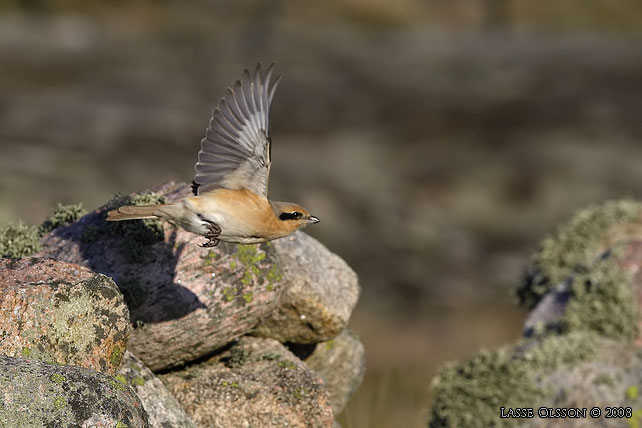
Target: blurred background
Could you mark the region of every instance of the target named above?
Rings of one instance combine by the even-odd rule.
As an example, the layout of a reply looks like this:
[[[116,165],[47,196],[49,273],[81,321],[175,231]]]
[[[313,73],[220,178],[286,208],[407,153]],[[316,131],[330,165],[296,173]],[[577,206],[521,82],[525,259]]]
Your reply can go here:
[[[396,0],[327,0],[322,2],[239,0],[110,0],[0,0],[0,226],[19,220],[38,225],[56,204],[82,201],[87,210],[99,206],[118,192],[140,191],[170,180],[191,181],[196,155],[213,107],[245,68],[274,61],[283,78],[272,108],[273,162],[270,197],[300,202],[323,220],[306,231],[345,258],[361,277],[362,297],[351,322],[367,348],[367,372],[362,386],[339,419],[345,428],[424,427],[429,416],[430,380],[441,363],[517,338],[525,313],[514,305],[510,291],[540,240],[575,210],[590,203],[642,194],[642,3],[637,0]]]

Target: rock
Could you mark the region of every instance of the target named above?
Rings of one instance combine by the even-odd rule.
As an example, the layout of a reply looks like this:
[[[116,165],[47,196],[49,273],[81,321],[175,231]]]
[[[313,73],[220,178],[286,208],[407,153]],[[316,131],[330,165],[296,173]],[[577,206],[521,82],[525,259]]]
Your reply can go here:
[[[274,241],[273,246],[284,275],[288,284],[277,311],[273,313],[263,320],[253,332],[257,336],[274,338],[282,342],[307,343],[314,343],[332,339],[345,329],[359,296],[360,290],[357,275],[344,261],[313,238],[300,231],[291,236]]]
[[[556,236],[545,239],[535,256],[528,288],[522,286],[518,292],[525,296],[537,297],[536,303],[525,324],[524,334],[528,336],[550,331],[565,332],[579,329],[594,331],[605,336],[627,340],[637,338],[638,343],[642,343],[640,333],[642,294],[642,206],[636,202],[624,200],[612,202],[582,210],[560,229]]]
[[[606,413],[606,406],[629,408],[630,421],[640,421],[642,414],[639,410],[642,402],[638,389],[642,381],[642,355],[636,346],[587,332],[575,332],[564,335],[553,335],[536,339],[524,340],[514,345],[491,351],[481,351],[466,362],[446,365],[433,380],[435,396],[430,427],[460,427],[517,426],[516,419],[500,419],[500,408],[532,408],[535,414],[533,419],[522,419],[518,421],[520,427],[620,427],[626,424],[623,417],[609,418]],[[593,418],[587,413],[586,417],[576,418],[542,418],[537,414],[541,407],[548,410],[576,408],[580,409],[598,407],[601,411],[600,418]]]
[[[327,389],[334,414],[337,415],[341,413],[350,398],[362,382],[365,369],[365,357],[364,348],[356,334],[348,330],[344,330],[340,335],[329,341],[316,344],[311,354],[304,359],[306,365],[319,375]],[[295,354],[300,354],[294,349]]]
[[[38,254],[85,265],[96,271],[113,277],[123,293],[129,308],[134,327],[128,348],[151,369],[155,371],[179,365],[203,357],[252,329],[259,321],[275,310],[286,283],[275,261],[275,256],[270,243],[258,245],[235,245],[223,243],[214,248],[206,249],[197,246],[205,239],[155,219],[124,222],[105,222],[106,211],[115,206],[130,203],[149,203],[179,200],[191,193],[188,184],[168,183],[155,190],[155,195],[142,195],[120,198],[90,213],[71,225],[59,227],[42,238],[44,249]]]
[[[586,272],[611,249],[618,248],[621,240],[642,239],[642,204],[632,200],[618,200],[588,207],[579,211],[565,224],[559,227],[555,234],[544,239],[539,249],[532,257],[532,266],[527,270],[516,290],[516,294],[520,303],[530,309],[534,308],[545,295],[554,288],[576,274]]]
[[[8,428],[41,427],[121,427],[142,428],[149,427],[147,416],[137,396],[126,386],[110,376],[84,368],[49,364],[39,361],[0,356],[0,392],[2,390],[0,412],[0,426]]]
[[[0,354],[66,365],[75,365],[113,374],[119,367],[126,348],[130,329],[128,310],[118,289],[111,279],[78,265],[40,258],[0,259]]]
[[[151,428],[163,428],[167,427],[178,428],[195,428],[196,426],[190,419],[176,399],[170,393],[165,386],[141,361],[128,351],[125,354],[122,366],[117,375],[117,379],[126,384],[133,390],[141,401],[144,408],[149,418],[149,423]]]
[[[196,364],[180,371],[161,375],[163,381],[199,427],[223,428],[238,427],[280,428],[285,427],[321,427],[332,428],[334,423],[330,402],[322,381],[300,360],[276,340],[245,336],[223,352],[202,363]]]
[[[153,371],[174,367],[203,357],[253,329],[279,307],[279,312],[265,322],[256,333],[284,341],[315,342],[331,339],[343,330],[356,303],[359,291],[356,275],[343,261],[312,238],[299,232],[292,237],[258,245],[238,245],[222,243],[215,248],[205,249],[198,246],[205,239],[156,220],[110,223],[105,222],[106,211],[115,206],[128,203],[149,203],[180,200],[190,194],[189,185],[169,183],[156,189],[154,195],[142,195],[120,198],[66,226],[62,225],[43,237],[41,255],[85,265],[96,271],[113,277],[121,290],[129,307],[134,328],[129,349]],[[287,288],[288,295],[281,297]]]
[[[624,419],[636,427],[642,419],[642,398],[638,389],[642,381],[642,354],[636,344],[640,344],[640,306],[642,299],[642,205],[634,201],[624,200],[611,202],[580,211],[552,237],[546,238],[533,258],[533,265],[516,291],[521,303],[532,309],[524,328],[525,337],[515,344],[489,351],[481,351],[464,363],[450,363],[441,370],[433,381],[435,396],[430,427],[515,425],[516,419],[498,419],[498,408],[533,408],[536,417],[518,420],[521,427],[619,427],[625,425]],[[547,412],[571,408],[579,408],[579,418],[549,416]],[[583,408],[598,408],[602,415],[597,418],[581,413]],[[608,415],[607,406],[616,408]],[[542,407],[545,417],[538,414]]]

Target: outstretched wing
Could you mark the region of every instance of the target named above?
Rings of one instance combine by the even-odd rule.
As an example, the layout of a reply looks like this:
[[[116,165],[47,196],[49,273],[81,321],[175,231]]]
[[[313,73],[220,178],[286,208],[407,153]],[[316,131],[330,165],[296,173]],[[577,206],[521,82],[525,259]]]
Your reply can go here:
[[[272,79],[273,63],[268,69],[266,75],[262,76],[260,62],[253,75],[246,69],[241,78],[219,103],[218,107],[214,109],[205,137],[201,142],[201,149],[198,154],[198,161],[195,166],[196,172],[194,180],[196,193],[200,194],[218,188],[237,189],[246,188],[259,195],[267,197],[270,163],[269,113],[271,104],[280,76]]]

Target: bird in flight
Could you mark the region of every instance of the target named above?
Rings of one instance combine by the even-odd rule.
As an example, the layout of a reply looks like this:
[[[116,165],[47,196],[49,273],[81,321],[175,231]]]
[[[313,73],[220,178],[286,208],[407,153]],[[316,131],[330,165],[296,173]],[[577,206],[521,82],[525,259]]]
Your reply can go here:
[[[269,117],[271,104],[281,76],[273,78],[273,63],[263,76],[260,62],[252,75],[246,68],[242,76],[221,100],[214,110],[199,152],[193,184],[194,195],[176,203],[145,206],[122,206],[108,212],[107,221],[118,221],[149,218],[159,218],[179,226],[190,232],[203,236],[208,239],[201,247],[214,247],[221,241],[244,244],[264,242],[284,237],[309,224],[319,222],[318,218],[313,216],[303,207],[297,203],[272,201],[267,198],[271,156],[271,142],[269,128]]]

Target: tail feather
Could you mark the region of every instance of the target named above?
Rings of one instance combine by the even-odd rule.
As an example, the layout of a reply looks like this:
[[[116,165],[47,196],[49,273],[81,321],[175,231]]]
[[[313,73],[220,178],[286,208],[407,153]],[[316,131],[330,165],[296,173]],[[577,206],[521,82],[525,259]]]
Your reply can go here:
[[[107,221],[116,221],[151,218],[158,217],[160,213],[159,209],[165,205],[159,205],[135,206],[122,206],[107,213]]]

